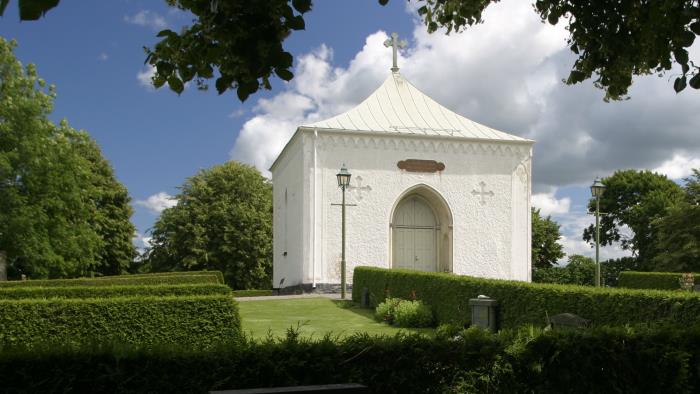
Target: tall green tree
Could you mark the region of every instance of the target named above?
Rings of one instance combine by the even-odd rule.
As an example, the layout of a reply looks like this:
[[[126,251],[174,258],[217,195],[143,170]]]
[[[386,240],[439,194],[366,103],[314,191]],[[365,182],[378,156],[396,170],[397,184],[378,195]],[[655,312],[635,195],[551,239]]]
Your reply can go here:
[[[561,237],[560,230],[560,226],[548,216],[544,219],[540,214],[540,210],[532,207],[532,244],[531,248],[532,256],[532,264],[534,269],[548,268],[554,266],[560,258],[564,257],[563,246],[558,242]]]
[[[685,183],[684,187],[686,194],[686,200],[689,204],[694,205],[700,205],[700,169],[692,169],[692,175],[684,179]]]
[[[653,223],[657,239],[656,243],[657,253],[653,259],[653,269],[657,271],[680,272],[700,272],[700,173],[699,169],[693,169],[693,175],[685,179],[685,200],[670,208],[664,216],[656,219]]]
[[[677,93],[689,87],[700,90],[700,65],[691,59],[688,49],[700,33],[700,3],[696,0],[649,1],[637,0],[602,1],[597,0],[534,0],[532,6],[542,21],[555,25],[564,22],[569,33],[568,46],[576,59],[565,83],[574,84],[593,78],[595,86],[605,90],[607,99],[624,99],[635,76],[669,73],[676,64],[682,73],[674,77],[673,88]],[[305,28],[304,14],[312,9],[312,0],[223,1],[203,0],[166,0],[168,5],[187,11],[195,16],[193,24],[179,32],[164,30],[157,34],[162,40],[152,49],[147,49],[147,62],[156,68],[155,85],[161,87],[167,82],[170,89],[180,93],[188,81],[195,80],[201,88],[207,88],[206,80],[214,79],[218,93],[235,90],[242,101],[261,88],[271,89],[270,78],[275,75],[284,80],[291,80],[292,55],[283,48],[283,42],[291,33]],[[485,9],[499,0],[416,0],[418,12],[430,33],[444,27],[447,32],[459,31],[483,22],[482,15]],[[60,0],[17,0],[21,20],[36,20],[58,4]],[[10,1],[0,0],[0,16]],[[378,0],[384,6],[390,0]]]
[[[90,187],[87,191],[92,211],[90,218],[90,225],[100,238],[101,244],[96,257],[94,271],[103,275],[117,275],[127,273],[137,255],[132,239],[136,230],[130,219],[133,213],[127,188],[117,180],[110,164],[104,157],[98,144],[87,133],[72,131],[72,143],[74,151],[90,168]]]
[[[681,202],[684,198],[685,193],[680,186],[663,175],[649,171],[627,170],[621,170],[615,172],[612,176],[601,179],[606,188],[600,200],[600,209],[602,213],[600,237],[601,245],[608,245],[619,241],[623,249],[630,250],[638,258],[641,265],[647,269],[653,268],[651,261],[658,252],[655,245],[656,237],[653,221],[666,215],[668,209]],[[591,225],[583,231],[583,239],[588,242],[595,242],[595,226]],[[595,200],[591,198],[588,208],[590,213],[595,213]],[[623,225],[632,231],[631,235],[624,233]]]
[[[219,270],[223,272],[226,282],[235,289],[269,288],[271,284],[272,258],[272,189],[270,183],[254,167],[231,161],[201,171],[186,180],[177,196],[177,205],[163,211],[151,231],[152,235],[151,246],[146,253],[147,263],[153,271],[190,270]]]
[[[99,185],[114,186],[115,179],[100,166],[107,165],[94,142],[83,132],[75,131],[64,122],[57,126],[47,119],[51,111],[55,89],[38,77],[35,67],[31,64],[24,68],[13,54],[14,43],[0,38],[0,254],[4,256],[10,278],[25,274],[31,277],[68,277],[86,275],[100,271],[101,267],[113,263],[101,258],[110,254],[133,253],[133,245],[120,245],[123,251],[105,251],[105,240],[113,236],[109,234],[120,229],[108,226],[99,216],[109,209],[97,200],[106,196],[108,191]],[[129,222],[129,211],[119,218],[130,239],[134,231]]]

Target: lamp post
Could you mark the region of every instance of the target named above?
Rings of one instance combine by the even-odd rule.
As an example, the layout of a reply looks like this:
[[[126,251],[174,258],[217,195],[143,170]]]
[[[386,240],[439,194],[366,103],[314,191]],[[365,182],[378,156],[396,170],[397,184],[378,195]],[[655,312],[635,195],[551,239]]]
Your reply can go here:
[[[600,287],[601,283],[599,255],[600,233],[599,214],[600,216],[600,198],[603,194],[605,190],[605,187],[597,177],[594,182],[591,186],[591,192],[592,196],[596,199],[596,255],[595,260],[596,264],[595,281],[595,286]]]
[[[350,183],[351,174],[348,171],[344,163],[337,175],[338,186],[342,189],[342,202],[341,206],[342,216],[342,241],[341,264],[341,298],[345,300],[346,292],[346,271],[345,248],[346,231],[345,230],[346,226],[345,211],[346,206],[345,201],[345,192]]]

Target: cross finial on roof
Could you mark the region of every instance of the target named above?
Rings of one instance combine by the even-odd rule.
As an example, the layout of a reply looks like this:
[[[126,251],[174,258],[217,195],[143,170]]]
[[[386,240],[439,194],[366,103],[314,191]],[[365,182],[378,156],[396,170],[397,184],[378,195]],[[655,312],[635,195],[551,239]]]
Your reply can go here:
[[[386,40],[383,44],[387,47],[392,47],[393,55],[393,67],[391,68],[392,72],[398,72],[399,69],[397,65],[397,54],[399,48],[406,48],[407,44],[406,40],[398,40],[398,34],[394,32],[395,33],[391,33],[391,38]]]

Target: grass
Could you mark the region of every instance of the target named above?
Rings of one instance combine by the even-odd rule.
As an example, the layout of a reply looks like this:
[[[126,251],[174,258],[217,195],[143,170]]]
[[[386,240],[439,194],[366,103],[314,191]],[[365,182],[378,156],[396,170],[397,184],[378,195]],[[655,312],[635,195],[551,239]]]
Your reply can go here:
[[[400,331],[409,332],[416,332],[432,335],[434,329],[415,329],[397,328],[376,321],[373,317],[373,310],[359,307],[349,301],[333,300],[326,298],[317,298],[247,301],[239,303],[243,331],[256,339],[263,339],[271,335],[275,337],[284,337],[289,328],[298,328],[302,336],[314,338],[321,338],[328,333],[334,336],[346,336],[361,332],[365,332],[371,335],[394,335]]]

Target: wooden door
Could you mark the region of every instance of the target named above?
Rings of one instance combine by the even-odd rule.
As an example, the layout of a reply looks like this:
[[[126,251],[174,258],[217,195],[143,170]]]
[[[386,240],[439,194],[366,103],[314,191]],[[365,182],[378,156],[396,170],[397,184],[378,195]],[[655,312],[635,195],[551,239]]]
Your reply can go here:
[[[437,267],[436,260],[436,247],[437,223],[432,210],[422,198],[415,196],[407,198],[399,204],[394,215],[393,230],[393,267],[435,272]]]

